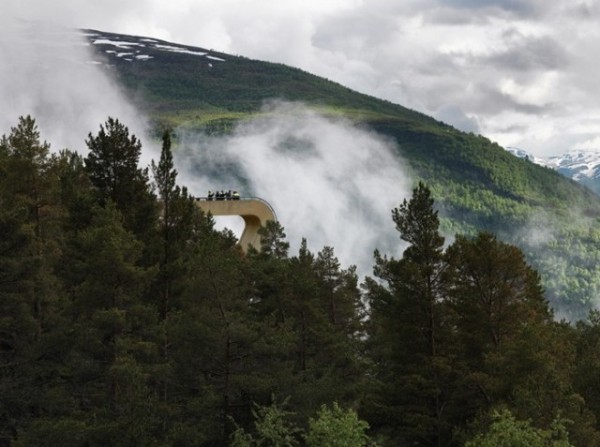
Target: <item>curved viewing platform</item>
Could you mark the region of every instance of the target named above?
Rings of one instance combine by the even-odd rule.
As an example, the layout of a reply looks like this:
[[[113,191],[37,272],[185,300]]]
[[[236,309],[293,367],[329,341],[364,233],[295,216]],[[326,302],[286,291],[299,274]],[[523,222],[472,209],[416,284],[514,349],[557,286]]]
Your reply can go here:
[[[266,225],[267,221],[277,221],[276,216],[274,211],[270,204],[264,200],[256,197],[233,199],[210,199],[206,197],[195,198],[196,205],[204,212],[209,213],[214,216],[239,216],[243,218],[245,226],[239,242],[244,252],[248,250],[249,245],[258,250],[261,248],[260,237],[258,233],[260,227]]]

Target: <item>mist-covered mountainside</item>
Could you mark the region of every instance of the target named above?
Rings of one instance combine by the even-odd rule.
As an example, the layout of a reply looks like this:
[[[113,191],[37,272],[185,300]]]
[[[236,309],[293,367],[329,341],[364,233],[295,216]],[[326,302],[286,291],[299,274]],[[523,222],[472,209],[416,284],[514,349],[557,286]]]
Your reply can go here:
[[[144,37],[128,36],[85,29],[85,34],[97,54],[93,60],[115,74],[132,99],[151,117],[157,134],[164,128],[183,128],[209,134],[228,134],[237,124],[264,114],[263,105],[268,100],[300,101],[326,116],[342,116],[359,126],[392,140],[397,154],[410,168],[413,180],[424,180],[433,192],[447,234],[463,233],[472,234],[478,230],[490,230],[503,239],[520,245],[528,255],[530,261],[541,273],[551,304],[562,315],[579,319],[598,303],[600,285],[600,233],[598,224],[600,213],[600,198],[585,187],[553,170],[515,156],[482,136],[467,134],[425,115],[395,104],[353,91],[341,85],[292,67]],[[394,194],[396,184],[391,184],[384,190],[372,194]]]
[[[536,164],[553,169],[567,177],[572,179],[588,187],[595,192],[600,194],[600,150],[590,149],[573,149],[559,156],[543,157],[535,157],[523,149],[513,148],[506,148],[509,152],[518,157],[523,158]]]

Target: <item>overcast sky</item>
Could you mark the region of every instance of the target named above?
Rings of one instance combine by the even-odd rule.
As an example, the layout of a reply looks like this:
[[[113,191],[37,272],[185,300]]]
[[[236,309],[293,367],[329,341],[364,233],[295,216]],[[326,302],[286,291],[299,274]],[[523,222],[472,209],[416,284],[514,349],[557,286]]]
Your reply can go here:
[[[600,47],[600,0],[549,1],[545,0],[170,0],[1,0],[0,15],[29,20],[41,20],[63,25],[147,36],[295,66],[338,82],[358,91],[389,100],[436,117],[461,129],[480,133],[504,146],[520,147],[537,155],[554,155],[573,148],[600,148],[600,62],[596,56]]]

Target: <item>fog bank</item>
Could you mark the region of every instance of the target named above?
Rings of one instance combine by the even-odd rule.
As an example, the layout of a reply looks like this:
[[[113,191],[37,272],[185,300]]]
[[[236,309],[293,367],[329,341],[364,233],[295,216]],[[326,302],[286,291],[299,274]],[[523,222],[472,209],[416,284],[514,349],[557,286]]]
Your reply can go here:
[[[310,250],[317,252],[325,246],[332,246],[344,267],[356,264],[360,274],[371,273],[374,248],[398,256],[401,252],[401,242],[391,219],[391,210],[411,194],[411,181],[394,151],[394,143],[342,119],[323,116],[299,104],[273,103],[266,106],[256,118],[238,125],[230,136],[215,137],[178,131],[178,148],[175,155],[181,183],[187,185],[195,196],[205,196],[208,190],[239,190],[242,197],[257,196],[266,200],[272,205],[291,245],[290,255],[295,255],[302,238],[306,236]]]
[[[11,126],[17,125],[19,116],[31,115],[35,118],[43,139],[51,143],[53,151],[67,148],[84,153],[87,151],[85,140],[89,132],[96,133],[109,116],[117,118],[129,127],[130,131],[142,139],[147,153],[151,143],[146,137],[146,120],[133,106],[111,77],[111,68],[96,56],[80,31],[71,28],[17,19],[9,13],[0,17],[0,108],[0,134],[9,134]],[[145,155],[144,163],[149,162],[151,156]]]

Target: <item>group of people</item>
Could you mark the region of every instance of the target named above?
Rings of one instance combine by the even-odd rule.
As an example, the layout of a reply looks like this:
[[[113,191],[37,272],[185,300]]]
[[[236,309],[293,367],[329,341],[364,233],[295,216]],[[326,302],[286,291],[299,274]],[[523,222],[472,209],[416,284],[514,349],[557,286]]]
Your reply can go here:
[[[208,191],[207,199],[210,200],[238,200],[240,199],[240,195],[238,191],[234,191],[230,190],[226,191],[222,190],[213,192],[214,191]]]

